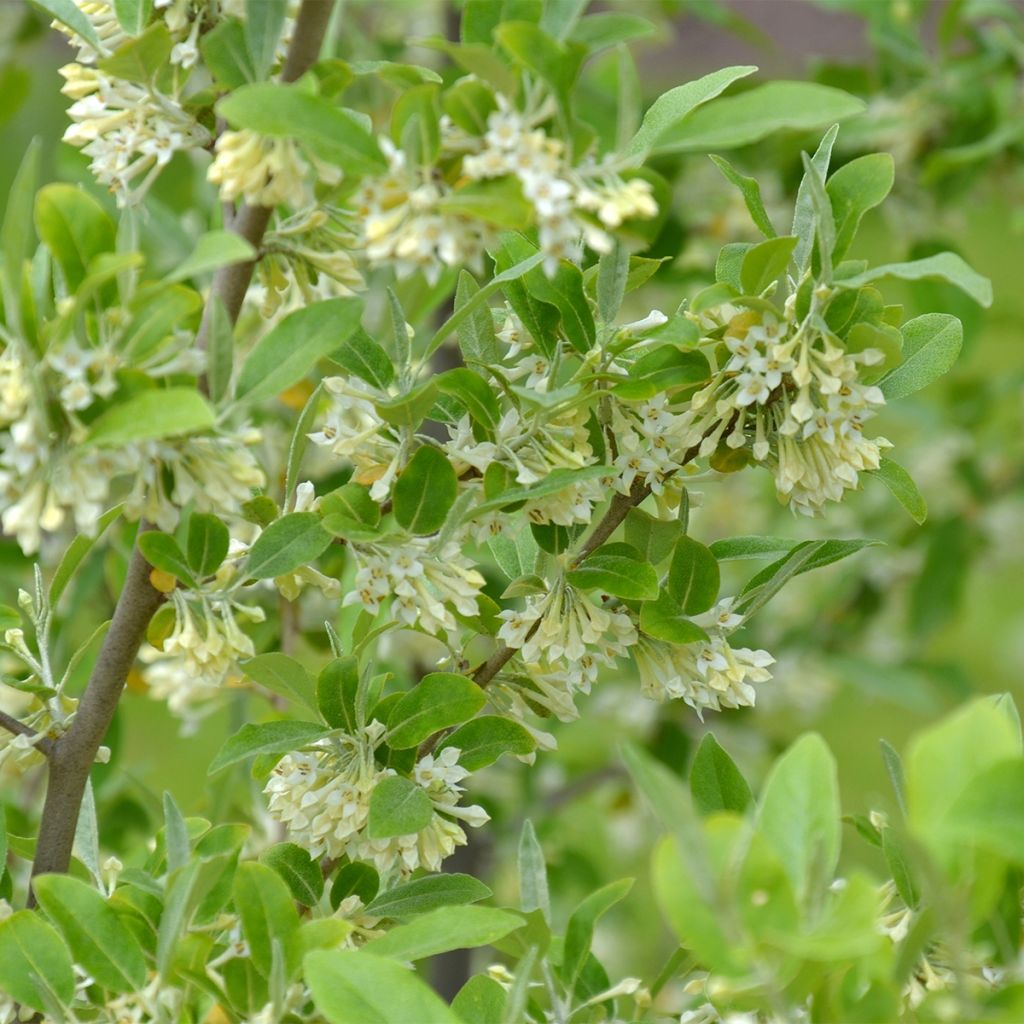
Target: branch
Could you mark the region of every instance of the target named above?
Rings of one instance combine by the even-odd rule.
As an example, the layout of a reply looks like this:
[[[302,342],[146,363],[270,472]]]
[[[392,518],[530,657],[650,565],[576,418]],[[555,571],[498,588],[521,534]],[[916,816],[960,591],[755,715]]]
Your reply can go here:
[[[293,82],[306,73],[319,56],[334,0],[303,0],[296,22],[291,44],[281,76],[282,82]],[[211,296],[221,302],[231,323],[236,321],[253,275],[257,260],[232,264],[219,268],[214,275]],[[272,208],[242,204],[227,226],[258,250],[272,215]],[[207,303],[195,344],[201,350],[207,350],[215,302]]]
[[[628,495],[616,494],[602,518],[583,544],[574,561],[578,564],[605,543],[623,521],[631,509],[637,506],[651,494],[651,487],[638,478]],[[488,659],[479,665],[472,675],[473,681],[485,688],[515,654],[517,649],[510,648],[501,643]],[[699,454],[699,445],[695,445],[683,453],[680,466],[690,463]]]
[[[54,741],[47,737],[41,737],[34,729],[5,712],[0,711],[0,727],[15,735],[29,736],[33,741],[33,746],[48,757]]]
[[[129,673],[147,629],[164,596],[149,584],[150,567],[137,547],[133,550],[124,584],[108,630],[80,704],[67,732],[50,746],[48,783],[32,875],[68,870],[83,794],[97,751],[111,723]],[[307,71],[319,54],[334,0],[303,0],[282,74],[283,81],[294,81]],[[236,321],[256,264],[250,262],[223,267],[216,274],[195,345],[206,348],[214,300],[222,302],[232,323]],[[232,220],[231,228],[258,248],[273,211],[269,208],[243,206]],[[34,895],[29,893],[29,906],[34,905]],[[140,532],[150,527],[142,522]]]

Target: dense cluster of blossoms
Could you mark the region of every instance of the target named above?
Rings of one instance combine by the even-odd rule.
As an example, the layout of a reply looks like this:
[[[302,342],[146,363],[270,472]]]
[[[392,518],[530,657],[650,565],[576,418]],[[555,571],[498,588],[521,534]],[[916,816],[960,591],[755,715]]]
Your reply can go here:
[[[265,613],[258,605],[238,603],[227,592],[195,593],[177,588],[169,596],[175,617],[173,629],[163,642],[160,651],[152,650],[146,653],[145,680],[153,697],[166,700],[171,711],[192,725],[222,689],[226,681],[239,674],[238,662],[255,654],[254,641],[243,631],[238,619],[252,623],[264,621]]]
[[[387,497],[401,467],[405,449],[394,430],[379,416],[374,403],[390,396],[354,377],[333,376],[324,379],[323,385],[330,398],[330,404],[320,429],[308,435],[311,441],[351,464],[355,470],[353,481],[369,485],[372,500],[380,501]]]
[[[749,311],[740,313],[727,309],[722,318],[726,324],[723,340],[731,356],[694,397],[681,419],[684,445],[699,445],[700,455],[710,455],[722,441],[732,449],[748,447],[755,459],[773,470],[779,499],[801,514],[818,515],[827,501],[841,501],[845,490],[857,488],[859,472],[878,469],[881,453],[891,446],[885,438],[865,439],[862,425],[885,402],[881,389],[861,382],[861,367],[877,366],[885,358],[881,351],[869,348],[850,354],[819,325]],[[703,328],[710,326],[706,317],[699,316]]]
[[[357,734],[340,736],[307,752],[288,754],[277,763],[265,787],[270,815],[287,827],[290,838],[316,857],[348,858],[374,863],[383,875],[407,875],[421,867],[435,872],[456,847],[466,843],[466,836],[458,820],[477,828],[489,819],[480,806],[459,807],[462,788],[459,784],[469,773],[457,763],[461,752],[453,747],[419,758],[410,776],[430,798],[434,811],[430,822],[417,833],[376,840],[368,835],[370,797],[382,779],[398,774],[392,769],[380,767],[374,756],[385,736],[385,726],[375,720]]]
[[[589,693],[601,664],[610,665],[637,641],[637,630],[627,613],[598,606],[583,593],[563,581],[559,581],[547,593],[526,598],[524,610],[505,610],[499,614],[504,621],[497,635],[507,646],[518,651],[529,679],[529,699],[565,721],[579,717],[572,698],[576,692]]]
[[[658,210],[649,181],[638,177],[624,180],[612,161],[587,159],[573,166],[564,142],[548,134],[541,126],[554,112],[547,106],[523,113],[499,93],[497,110],[490,114],[484,136],[469,135],[446,117],[441,121],[442,160],[461,158],[461,177],[471,182],[513,177],[534,214],[547,272],[553,275],[561,259],[580,259],[584,243],[597,252],[607,252],[612,243],[608,232],[630,219],[656,217]],[[370,264],[394,266],[400,277],[421,269],[429,281],[436,281],[444,267],[465,266],[480,270],[483,253],[498,235],[495,227],[458,211],[458,193],[431,165],[414,165],[407,154],[385,137],[379,143],[389,165],[386,174],[365,180],[352,206],[363,227],[363,244]]]
[[[104,0],[75,0],[75,6],[89,21],[99,42],[99,49],[57,21],[53,26],[68,34],[77,51],[77,61],[60,69],[65,81],[63,92],[73,101],[67,112],[72,122],[63,140],[82,149],[91,160],[90,168],[98,181],[109,186],[120,205],[137,204],[175,153],[204,148],[212,141],[211,135],[186,108],[183,94],[189,71],[199,60],[198,36],[207,17],[221,13],[244,13],[244,5],[233,3],[200,4],[189,0],[166,0],[154,4],[155,15],[164,23],[174,44],[168,57],[174,73],[158,87],[153,83],[142,84],[120,78],[97,67],[97,63],[131,38],[120,27],[113,4]]]
[[[768,681],[772,676],[766,669],[776,661],[767,651],[731,647],[727,636],[742,624],[743,618],[733,610],[733,598],[721,601],[710,611],[694,618],[695,623],[707,630],[708,640],[681,645],[671,644],[643,635],[632,650],[638,668],[642,691],[650,698],[660,701],[682,699],[702,716],[704,710],[719,710],[753,706],[757,697],[753,684]]]

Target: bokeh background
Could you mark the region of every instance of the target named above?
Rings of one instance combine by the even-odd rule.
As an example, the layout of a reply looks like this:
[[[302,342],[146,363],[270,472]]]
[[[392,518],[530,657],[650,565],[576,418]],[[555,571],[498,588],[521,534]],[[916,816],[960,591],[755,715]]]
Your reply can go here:
[[[776,654],[775,680],[761,688],[758,708],[698,720],[689,707],[647,703],[628,674],[608,673],[583,706],[582,721],[556,729],[560,747],[530,771],[514,763],[481,772],[475,797],[489,806],[495,821],[451,867],[481,873],[500,893],[513,893],[514,847],[524,816],[538,819],[558,908],[566,914],[580,897],[610,879],[635,875],[638,886],[601,929],[598,948],[621,973],[652,979],[672,948],[644,882],[652,831],[614,753],[625,739],[639,739],[681,774],[704,731],[711,729],[756,785],[772,758],[803,730],[821,731],[838,756],[845,813],[892,808],[878,739],[901,746],[907,735],[972,695],[1005,691],[1024,699],[1024,422],[1021,403],[1024,378],[1024,175],[1020,140],[1024,137],[1024,5],[989,3],[967,24],[951,24],[950,4],[905,0],[747,0],[743,2],[631,0],[621,8],[653,19],[658,32],[635,45],[639,87],[646,98],[722,65],[754,63],[763,70],[755,80],[810,78],[846,87],[868,100],[868,111],[841,129],[837,160],[884,149],[896,158],[897,186],[887,205],[868,214],[853,256],[884,263],[952,248],[994,281],[995,305],[985,312],[954,291],[932,284],[892,288],[888,301],[904,301],[908,317],[934,310],[957,313],[966,323],[965,352],[944,381],[886,411],[876,424],[918,481],[932,512],[923,528],[915,525],[880,484],[869,482],[823,521],[798,520],[775,504],[767,474],[748,472],[707,486],[693,520],[696,535],[707,541],[736,534],[872,538],[880,542],[846,562],[798,579],[760,614],[747,641]],[[169,787],[185,812],[223,819],[239,811],[240,794],[209,786],[205,767],[227,733],[258,712],[241,695],[187,736],[135,678],[114,726],[113,763],[95,778],[103,841],[123,851],[138,843],[158,816],[160,792]],[[30,6],[9,0],[0,6],[0,195],[5,194],[30,138],[42,138],[44,179],[93,184],[78,153],[59,142],[66,123],[57,69],[71,55]],[[681,252],[633,299],[637,318],[653,307],[668,311],[710,279],[718,246],[754,237],[742,201],[704,156],[666,162],[660,169],[675,183],[672,209],[649,255]],[[443,3],[390,0],[345,5],[345,54],[436,63],[436,53],[407,45],[418,36],[457,32],[457,10]],[[181,211],[210,200],[201,169],[182,162],[165,175],[154,192],[148,233],[155,267],[179,260],[202,225]],[[758,178],[777,223],[782,223],[799,176],[801,149],[814,149],[816,137],[789,132],[729,157]],[[98,554],[87,563],[64,627],[71,638],[85,639],[108,597],[117,562]],[[31,569],[12,541],[0,539],[0,601],[10,602]],[[0,780],[14,826],[42,779]],[[600,87],[615,80],[619,66],[610,61],[590,68],[579,101],[599,105]],[[871,870],[877,851],[848,837],[848,857]],[[756,569],[753,563],[731,563],[725,593]],[[465,967],[456,960],[441,965],[448,986]]]

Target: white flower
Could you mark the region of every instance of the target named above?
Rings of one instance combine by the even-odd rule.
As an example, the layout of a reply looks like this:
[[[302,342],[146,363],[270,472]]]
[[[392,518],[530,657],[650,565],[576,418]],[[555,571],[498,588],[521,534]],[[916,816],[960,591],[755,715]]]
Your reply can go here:
[[[820,330],[749,312],[736,315],[727,323],[724,341],[731,354],[730,360],[692,400],[689,409],[678,417],[674,434],[683,450],[697,446],[701,456],[711,455],[723,440],[733,449],[749,446],[755,460],[765,463],[774,473],[778,498],[799,513],[817,515],[827,501],[840,501],[846,490],[857,488],[860,472],[879,468],[881,453],[891,445],[884,438],[864,439],[862,426],[885,401],[880,388],[859,381],[859,366],[876,364],[882,353],[870,349],[851,355]]]
[[[485,580],[464,554],[458,542],[450,542],[439,549],[433,538],[400,538],[388,546],[383,543],[368,545],[353,544],[352,549],[358,566],[354,588],[343,598],[343,605],[361,604],[366,611],[375,615],[388,597],[392,597],[392,612],[399,621],[409,626],[417,625],[431,635],[456,629],[457,622],[449,607],[465,616],[478,615],[478,597]]]
[[[287,755],[278,763],[265,787],[270,815],[287,826],[291,839],[306,848],[313,857],[342,857],[373,862],[382,874],[404,876],[421,867],[431,871],[440,870],[443,860],[467,840],[465,833],[453,818],[477,828],[489,819],[480,806],[460,807],[461,782],[468,774],[458,765],[459,749],[447,747],[437,755],[427,755],[415,764],[412,779],[428,796],[435,810],[428,824],[417,833],[385,839],[371,839],[367,833],[370,801],[377,784],[396,772],[378,766],[373,753],[384,737],[385,727],[376,720],[357,735],[342,737],[337,747]]]
[[[301,155],[297,144],[289,138],[267,136],[248,130],[222,132],[217,141],[214,160],[207,172],[208,181],[220,186],[221,199],[229,202],[241,199],[250,204],[271,207],[283,204],[298,208],[308,201],[307,176],[310,168]]]

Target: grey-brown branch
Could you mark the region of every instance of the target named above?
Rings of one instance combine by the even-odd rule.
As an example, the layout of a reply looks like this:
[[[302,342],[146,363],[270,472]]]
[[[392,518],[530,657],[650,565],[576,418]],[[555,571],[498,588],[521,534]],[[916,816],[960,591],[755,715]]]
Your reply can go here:
[[[132,553],[127,575],[108,630],[78,708],[67,732],[55,741],[47,741],[48,771],[47,793],[40,825],[33,875],[66,871],[69,867],[80,808],[89,774],[100,746],[110,726],[127,679],[151,619],[163,600],[163,595],[151,586],[149,578],[151,568],[136,546]],[[284,81],[295,81],[309,69],[319,56],[334,0],[303,0],[281,76]],[[254,261],[223,267],[214,276],[211,294],[196,341],[197,347],[206,348],[214,298],[222,303],[232,324],[237,319],[254,271]],[[230,227],[258,249],[273,211],[263,207],[241,206]],[[34,904],[34,895],[29,893],[29,906]]]

